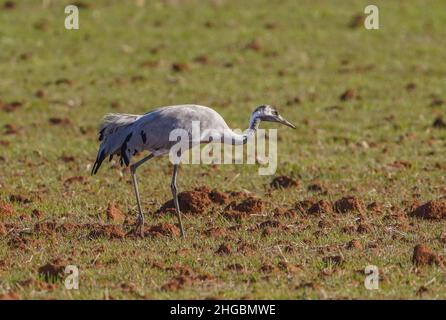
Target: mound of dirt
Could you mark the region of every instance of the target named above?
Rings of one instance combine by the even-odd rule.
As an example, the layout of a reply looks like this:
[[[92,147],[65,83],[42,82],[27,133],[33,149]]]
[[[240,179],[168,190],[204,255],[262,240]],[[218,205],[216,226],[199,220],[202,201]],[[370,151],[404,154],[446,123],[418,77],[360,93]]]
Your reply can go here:
[[[180,229],[176,226],[174,224],[166,223],[160,223],[160,224],[147,227],[144,232],[145,236],[156,236],[154,237],[161,236],[165,236],[176,237],[180,236]]]
[[[225,208],[225,211],[232,210],[248,214],[258,214],[262,212],[264,208],[264,204],[262,200],[254,197],[250,197],[244,200],[243,200],[239,203],[238,204],[234,201]]]
[[[339,213],[345,213],[355,211],[362,213],[364,212],[364,203],[359,199],[355,197],[351,196],[346,196],[336,201],[334,205],[335,210]]]
[[[419,244],[414,247],[412,262],[417,266],[434,265],[443,266],[443,262],[441,257],[435,254],[431,249],[424,245]]]
[[[446,123],[443,118],[442,116],[439,116],[435,118],[432,124],[433,127],[436,128],[441,129],[445,129],[446,127]]]
[[[125,233],[122,228],[121,226],[115,225],[96,225],[90,233],[90,238],[97,239],[95,238],[105,237],[109,239],[122,239],[125,237]]]
[[[57,258],[53,260],[42,266],[38,269],[38,272],[43,278],[46,282],[51,282],[60,278],[63,276],[65,267],[64,262],[59,258]]]
[[[356,92],[352,89],[347,89],[342,95],[341,93],[340,100],[342,101],[346,101],[354,99],[356,96]]]
[[[308,209],[316,203],[317,202],[313,199],[307,199],[305,200],[299,201],[294,204],[294,208],[299,212],[302,213],[306,213]]]
[[[16,214],[16,212],[14,208],[11,204],[4,202],[0,202],[0,217],[3,216],[12,216]]]
[[[120,210],[118,206],[113,203],[109,203],[108,206],[106,213],[108,221],[114,222],[117,223],[122,223],[124,222],[126,217],[122,211]]]
[[[319,201],[308,208],[307,212],[311,214],[324,213],[333,213],[333,205],[330,201],[326,200],[321,200]]]
[[[6,293],[0,294],[0,300],[20,300],[20,296],[17,293],[13,292],[10,292]]]
[[[411,212],[410,215],[420,218],[425,219],[436,219],[434,220],[446,219],[446,200],[434,200],[423,204]]]
[[[230,245],[226,243],[222,243],[219,247],[215,252],[216,254],[221,255],[228,255],[232,253],[232,250]]]
[[[299,182],[296,180],[290,177],[286,176],[278,176],[280,177],[275,177],[271,182],[270,184],[271,188],[275,189],[297,187],[299,186]]]
[[[207,229],[204,233],[206,236],[211,237],[209,236],[217,238],[218,237],[222,237],[227,235],[226,229],[218,227],[212,227],[214,228]]]
[[[5,225],[2,223],[0,223],[0,236],[3,236],[7,234],[7,231]]]
[[[34,227],[34,231],[39,234],[49,235],[55,232],[57,225],[58,224],[54,221],[46,221],[44,222],[36,223]]]
[[[362,251],[363,249],[363,247],[360,241],[356,239],[355,239],[351,240],[351,241],[347,243],[347,249],[355,249],[359,251]]]
[[[192,191],[185,191],[178,194],[179,207],[182,213],[195,214],[205,214],[211,204],[211,199],[209,195],[209,191],[206,187],[205,190],[202,186],[202,188],[198,188]],[[157,213],[175,212],[174,202],[172,198],[164,204],[160,209],[158,209]]]
[[[294,210],[281,207],[276,207],[273,212],[274,217],[282,217],[291,218],[295,218],[297,217],[297,213]]]
[[[229,201],[229,196],[228,194],[215,189],[208,194],[211,200],[211,201],[217,204],[223,205],[228,203]]]

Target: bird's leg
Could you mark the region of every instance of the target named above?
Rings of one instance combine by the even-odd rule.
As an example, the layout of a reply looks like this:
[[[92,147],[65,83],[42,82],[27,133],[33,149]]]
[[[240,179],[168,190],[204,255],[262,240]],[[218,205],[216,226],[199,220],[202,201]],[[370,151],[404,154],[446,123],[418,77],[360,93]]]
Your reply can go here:
[[[138,210],[139,211],[135,231],[138,236],[138,232],[139,230],[139,234],[142,238],[144,235],[144,216],[142,212],[141,202],[138,187],[137,179],[136,174],[136,170],[140,165],[149,160],[153,157],[153,154],[149,154],[149,155],[135,163],[130,166],[130,170],[135,193],[137,202]]]
[[[185,234],[182,222],[181,216],[181,212],[179,206],[177,191],[176,181],[178,166],[178,164],[174,164],[174,168],[173,173],[171,184],[171,189],[173,196],[174,203],[178,220],[179,226],[180,226],[181,236],[183,239],[185,236]]]

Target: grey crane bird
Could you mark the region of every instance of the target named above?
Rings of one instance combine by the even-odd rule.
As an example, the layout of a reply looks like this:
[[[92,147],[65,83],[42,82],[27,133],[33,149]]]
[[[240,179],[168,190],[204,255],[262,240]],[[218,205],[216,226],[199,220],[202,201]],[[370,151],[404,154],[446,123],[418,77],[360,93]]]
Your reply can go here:
[[[258,106],[250,115],[249,128],[242,134],[238,134],[230,129],[223,118],[214,110],[208,107],[197,105],[177,105],[158,108],[143,115],[119,114],[106,114],[99,129],[99,138],[101,142],[91,174],[96,174],[105,158],[109,156],[110,162],[114,155],[119,156],[121,165],[129,166],[132,157],[137,153],[147,150],[150,154],[130,166],[130,171],[138,208],[138,217],[135,231],[143,235],[144,216],[142,212],[141,202],[136,174],[137,167],[154,157],[167,154],[177,141],[170,141],[169,136],[172,130],[177,129],[185,130],[191,138],[192,128],[192,122],[198,121],[200,128],[200,132],[205,132],[211,129],[220,133],[222,137],[229,134],[231,139],[220,141],[224,143],[229,140],[233,144],[243,144],[247,142],[249,136],[254,134],[261,121],[277,122],[295,129],[295,126],[283,118],[274,107],[267,105]],[[171,189],[182,238],[185,235],[179,206],[176,181],[178,169],[178,163],[174,163],[171,184]],[[200,143],[209,143],[209,137],[200,136]]]

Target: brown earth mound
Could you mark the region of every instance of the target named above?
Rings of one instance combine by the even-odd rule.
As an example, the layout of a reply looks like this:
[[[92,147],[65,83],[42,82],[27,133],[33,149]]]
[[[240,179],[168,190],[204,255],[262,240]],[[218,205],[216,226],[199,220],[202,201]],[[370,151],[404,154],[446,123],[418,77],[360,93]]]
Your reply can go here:
[[[0,217],[3,216],[12,216],[16,214],[16,212],[13,206],[8,203],[4,202],[0,202]]]
[[[109,203],[108,207],[106,212],[107,218],[109,221],[117,223],[123,223],[126,217],[122,211],[120,210],[118,206],[113,203]]]
[[[160,224],[147,227],[145,231],[145,236],[156,236],[154,237],[161,236],[165,236],[176,237],[180,236],[180,229],[176,226],[174,224],[166,223],[160,223]]]
[[[298,211],[302,213],[306,213],[308,209],[316,203],[317,202],[313,199],[307,199],[305,200],[299,201],[295,203],[294,208]]]
[[[275,177],[270,184],[271,188],[275,189],[286,188],[297,187],[299,186],[299,182],[296,180],[290,177],[286,176],[278,176],[280,177]]]
[[[94,238],[93,239],[101,237],[105,237],[111,239],[122,239],[125,237],[125,233],[122,228],[121,226],[115,225],[96,225],[90,233],[90,238]]]
[[[216,254],[223,255],[228,255],[232,253],[232,250],[230,245],[225,243],[222,243],[219,247],[215,252]]]
[[[228,203],[229,202],[229,198],[228,194],[225,193],[218,190],[214,189],[209,194],[211,201],[217,204],[223,205]]]
[[[443,266],[443,262],[441,257],[435,254],[431,249],[424,245],[419,244],[414,247],[412,262],[417,266],[431,265],[435,264],[439,266]]]
[[[358,211],[356,212],[363,213],[364,211],[364,203],[359,199],[355,197],[351,196],[346,196],[336,201],[334,206],[336,211],[339,213],[345,213],[353,211]]]
[[[424,219],[446,219],[446,200],[434,200],[426,203],[418,207],[414,210],[412,211],[410,215],[416,216],[416,217]]]
[[[308,208],[307,212],[311,214],[320,213],[332,213],[333,211],[333,206],[331,202],[327,200],[321,200],[319,201]]]
[[[203,188],[198,188],[192,191],[185,191],[178,194],[179,207],[182,213],[199,214],[205,214],[208,208],[211,204],[211,200],[209,194],[209,190]],[[157,212],[158,213],[175,212],[174,202],[172,198],[164,204]]]
[[[44,278],[46,282],[50,282],[54,280],[56,280],[62,277],[64,272],[65,267],[64,262],[59,258],[57,258],[53,260],[42,266],[38,269],[38,273]]]
[[[225,208],[225,211],[232,210],[248,214],[258,214],[262,212],[264,208],[264,204],[262,200],[257,198],[251,197],[250,197],[246,199],[237,204],[235,201],[234,203],[234,201]]]

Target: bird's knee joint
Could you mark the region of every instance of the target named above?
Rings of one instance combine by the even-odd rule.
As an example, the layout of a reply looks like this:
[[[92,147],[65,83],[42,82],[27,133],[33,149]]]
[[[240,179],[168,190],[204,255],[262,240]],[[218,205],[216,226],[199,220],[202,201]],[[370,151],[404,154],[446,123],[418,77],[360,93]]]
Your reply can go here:
[[[130,170],[131,174],[135,174],[137,167],[135,165],[131,165],[130,168]]]
[[[177,190],[176,184],[175,183],[171,183],[171,188],[172,192],[176,192]]]

